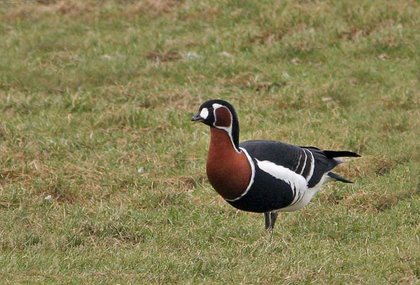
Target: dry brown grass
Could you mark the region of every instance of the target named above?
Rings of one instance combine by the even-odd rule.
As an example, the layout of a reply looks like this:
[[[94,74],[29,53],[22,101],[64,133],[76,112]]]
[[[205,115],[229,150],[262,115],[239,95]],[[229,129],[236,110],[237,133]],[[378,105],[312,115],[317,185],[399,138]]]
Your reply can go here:
[[[27,1],[23,2],[19,5],[16,5],[7,9],[5,14],[3,17],[7,20],[14,20],[25,19],[40,20],[46,16],[56,15],[72,17],[77,17],[86,15],[91,14],[101,6],[97,4],[95,0],[89,0],[85,1],[75,0],[64,1],[62,0],[58,1],[52,0],[41,1],[32,2]]]
[[[182,5],[182,1],[176,0],[144,0],[138,1],[130,5],[125,9],[125,13],[130,16],[137,15],[146,15],[150,17],[156,17],[160,15],[165,14],[172,12],[181,5]]]
[[[166,51],[162,52],[156,51],[150,51],[147,56],[148,59],[153,60],[159,62],[163,62],[176,61],[181,59],[181,56],[178,52],[174,51]]]
[[[369,213],[374,213],[381,212],[385,211],[394,207],[399,203],[404,203],[407,199],[412,199],[418,194],[414,188],[409,191],[389,193],[373,192],[367,190],[358,192],[344,198],[341,202],[342,203],[353,211],[357,211]]]
[[[75,18],[79,17],[86,18],[95,18],[100,16],[101,12],[106,9],[127,17],[143,16],[154,17],[172,12],[183,3],[182,1],[172,0],[155,0],[129,1],[123,5],[119,5],[111,0],[100,1],[94,0],[40,0],[38,1],[31,1],[13,2],[9,5],[4,6],[4,10],[3,19],[10,21],[24,19],[40,20],[44,17],[49,16],[57,16],[69,18]]]

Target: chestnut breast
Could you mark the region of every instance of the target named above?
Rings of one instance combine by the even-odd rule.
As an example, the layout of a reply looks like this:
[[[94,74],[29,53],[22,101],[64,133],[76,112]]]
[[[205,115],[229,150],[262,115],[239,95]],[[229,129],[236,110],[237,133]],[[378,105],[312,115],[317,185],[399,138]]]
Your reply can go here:
[[[251,179],[252,171],[247,158],[243,151],[238,152],[235,148],[227,132],[216,128],[211,128],[211,137],[206,169],[208,178],[211,184],[218,193],[225,199],[235,199],[245,192]]]

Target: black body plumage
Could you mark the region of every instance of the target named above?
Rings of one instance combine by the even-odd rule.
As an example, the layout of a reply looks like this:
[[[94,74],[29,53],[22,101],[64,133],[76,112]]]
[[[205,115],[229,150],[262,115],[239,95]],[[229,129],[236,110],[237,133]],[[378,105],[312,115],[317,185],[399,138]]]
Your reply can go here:
[[[247,151],[249,155],[253,160],[255,167],[255,172],[254,181],[247,194],[237,201],[227,201],[233,206],[241,210],[260,213],[276,211],[290,206],[297,194],[296,189],[290,184],[269,174],[258,167],[258,161],[269,161],[277,165],[284,167],[305,178],[309,189],[314,187],[321,182],[322,177],[327,174],[331,179],[341,180],[337,174],[329,172],[341,162],[334,158],[338,156],[351,156],[356,157],[360,155],[350,152],[324,151],[314,147],[301,147],[274,141],[253,140],[240,143],[239,146]],[[351,182],[347,180],[342,182]]]

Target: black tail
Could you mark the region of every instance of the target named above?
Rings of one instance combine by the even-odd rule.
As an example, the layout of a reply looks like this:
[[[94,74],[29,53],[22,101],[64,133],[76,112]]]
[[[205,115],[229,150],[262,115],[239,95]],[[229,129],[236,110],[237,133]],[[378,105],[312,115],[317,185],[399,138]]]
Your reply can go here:
[[[335,173],[331,172],[330,171],[327,175],[333,179],[339,181],[346,183],[353,183],[353,182]]]
[[[324,150],[323,152],[327,158],[331,158],[340,157],[360,157],[360,155],[354,152],[348,151],[340,151]]]

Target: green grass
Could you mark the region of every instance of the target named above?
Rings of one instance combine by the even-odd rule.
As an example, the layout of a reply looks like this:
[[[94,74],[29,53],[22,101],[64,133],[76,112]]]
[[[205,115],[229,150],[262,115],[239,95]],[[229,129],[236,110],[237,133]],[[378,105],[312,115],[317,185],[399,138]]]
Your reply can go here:
[[[0,5],[0,271],[1,283],[12,284],[22,283],[179,284],[310,284],[418,284],[420,279],[420,153],[419,32],[420,6],[418,1],[277,1],[202,1],[40,0],[36,1],[3,1]],[[363,155],[338,169],[340,173],[357,182],[351,185],[330,184],[308,206],[299,212],[281,214],[272,239],[264,232],[262,215],[238,212],[216,195],[205,177],[205,162],[209,136],[206,126],[190,123],[190,117],[205,99],[221,98],[231,101],[238,110],[241,126],[241,139],[274,139],[301,145],[313,145],[328,149],[350,149]]]

